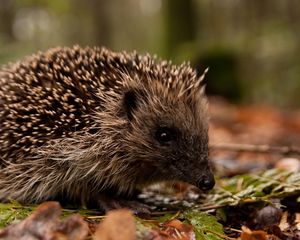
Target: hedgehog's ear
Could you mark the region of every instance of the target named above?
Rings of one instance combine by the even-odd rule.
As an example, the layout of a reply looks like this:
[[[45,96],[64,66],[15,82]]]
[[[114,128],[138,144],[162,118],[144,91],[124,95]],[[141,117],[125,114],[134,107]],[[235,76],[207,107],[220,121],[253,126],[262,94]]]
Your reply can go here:
[[[131,90],[129,90],[124,93],[123,100],[122,108],[122,113],[124,113],[129,120],[132,120],[133,118],[133,114],[135,110],[136,110],[138,106],[137,99],[137,90],[133,89]]]

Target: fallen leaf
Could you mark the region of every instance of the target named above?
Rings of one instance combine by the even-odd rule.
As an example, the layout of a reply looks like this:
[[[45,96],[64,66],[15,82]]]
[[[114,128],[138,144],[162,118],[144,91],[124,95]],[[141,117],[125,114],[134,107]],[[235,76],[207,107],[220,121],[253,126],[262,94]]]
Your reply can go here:
[[[126,209],[118,209],[120,210],[116,210],[110,211],[107,215],[107,216],[103,221],[97,228],[94,236],[94,240],[134,240],[136,239],[136,227],[134,217],[131,211],[130,211]]]
[[[10,240],[14,239],[25,240],[82,240],[88,235],[88,227],[82,218],[78,215],[74,215],[67,218],[61,222],[59,218],[61,214],[61,208],[58,202],[47,202],[40,205],[31,215],[21,222],[17,224],[12,224],[7,227],[0,232],[0,240]]]
[[[279,224],[279,229],[280,227],[281,231],[283,231],[287,230],[290,226],[288,222],[288,212],[284,212],[282,216]]]
[[[162,224],[164,231],[163,229],[163,234],[167,235],[162,239],[171,240],[194,240],[195,238],[195,234],[193,231],[193,226],[191,225],[185,224],[179,220],[175,219],[170,220]]]
[[[196,235],[196,239],[211,240],[219,240],[224,239],[225,235],[225,234],[223,230],[223,226],[219,223],[215,217],[207,213],[199,211],[195,211],[191,210],[190,211],[186,211],[182,214],[185,219],[189,223],[194,227],[194,231]]]
[[[252,231],[248,228],[246,226],[242,226],[242,232],[240,238],[242,240],[265,240],[269,239],[267,237],[267,233],[264,231],[259,230],[257,231]]]
[[[295,221],[295,226],[297,230],[300,230],[300,213],[296,213],[295,216],[295,220],[294,223]]]

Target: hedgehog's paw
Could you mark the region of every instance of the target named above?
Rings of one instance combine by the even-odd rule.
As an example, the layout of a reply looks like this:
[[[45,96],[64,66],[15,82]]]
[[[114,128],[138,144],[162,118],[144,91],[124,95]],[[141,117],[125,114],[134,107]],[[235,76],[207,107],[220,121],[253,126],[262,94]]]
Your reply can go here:
[[[116,209],[126,208],[131,210],[134,214],[139,215],[147,215],[151,213],[151,208],[150,206],[140,202],[136,200],[117,198],[113,198],[107,195],[103,194],[99,195],[97,200],[98,204],[98,205],[103,211],[107,212],[111,210]]]

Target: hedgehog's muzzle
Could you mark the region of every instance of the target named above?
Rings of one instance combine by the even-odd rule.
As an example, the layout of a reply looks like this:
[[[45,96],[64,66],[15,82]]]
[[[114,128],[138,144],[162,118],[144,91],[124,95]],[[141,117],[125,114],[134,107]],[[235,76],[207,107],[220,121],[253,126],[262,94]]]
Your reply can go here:
[[[208,170],[198,178],[195,185],[201,190],[205,192],[209,191],[210,190],[214,187],[215,183],[215,181],[213,173],[212,174],[211,170]]]

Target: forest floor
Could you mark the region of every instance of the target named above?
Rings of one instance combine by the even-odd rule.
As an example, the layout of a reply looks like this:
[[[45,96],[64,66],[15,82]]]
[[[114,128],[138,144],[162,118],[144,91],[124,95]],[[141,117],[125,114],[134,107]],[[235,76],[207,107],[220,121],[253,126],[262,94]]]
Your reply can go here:
[[[211,121],[210,134],[210,155],[213,162],[216,174],[216,187],[209,194],[204,194],[194,187],[183,183],[155,185],[144,190],[139,199],[153,208],[152,214],[145,216],[134,216],[129,210],[115,210],[103,216],[97,210],[75,209],[62,209],[57,202],[47,202],[37,206],[23,206],[15,202],[0,205],[0,239],[48,239],[81,240],[85,239],[104,240],[131,240],[135,239],[152,240],[233,239],[250,240],[285,239],[300,239],[300,111],[280,110],[270,106],[255,105],[251,106],[241,106],[233,105],[220,98],[210,98]]]

